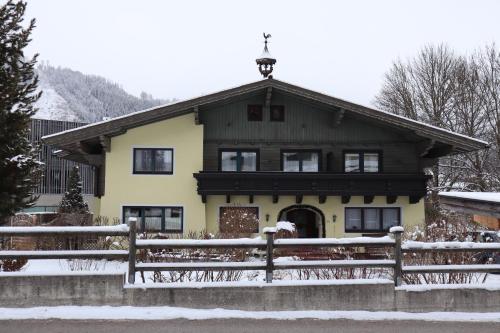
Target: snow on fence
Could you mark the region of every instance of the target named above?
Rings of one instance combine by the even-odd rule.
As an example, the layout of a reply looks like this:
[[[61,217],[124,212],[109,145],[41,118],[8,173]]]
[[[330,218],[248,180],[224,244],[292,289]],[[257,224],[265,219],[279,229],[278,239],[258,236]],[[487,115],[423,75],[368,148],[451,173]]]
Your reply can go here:
[[[475,251],[500,252],[500,243],[446,242],[429,243],[408,241],[403,244],[401,240],[402,228],[391,228],[390,232],[394,237],[370,237],[307,239],[274,239],[275,228],[265,229],[266,239],[255,238],[201,240],[179,239],[155,239],[137,240],[137,218],[129,218],[129,225],[72,227],[0,227],[0,237],[19,236],[71,236],[88,235],[111,236],[129,236],[129,250],[107,250],[89,251],[85,250],[63,251],[0,251],[0,259],[15,259],[19,258],[34,259],[91,259],[128,260],[129,267],[128,282],[131,284],[135,283],[135,273],[147,271],[208,271],[241,270],[265,270],[267,283],[272,283],[274,270],[295,269],[372,268],[393,268],[395,286],[401,285],[402,274],[473,272],[489,272],[500,271],[500,264],[448,265],[403,266],[403,253],[432,252],[471,252]],[[258,262],[189,262],[137,263],[136,254],[139,249],[187,249],[189,248],[254,248],[266,251],[266,261]],[[274,260],[274,248],[299,248],[301,247],[331,247],[335,248],[356,247],[388,247],[393,249],[393,260],[314,260],[308,261],[286,260]]]

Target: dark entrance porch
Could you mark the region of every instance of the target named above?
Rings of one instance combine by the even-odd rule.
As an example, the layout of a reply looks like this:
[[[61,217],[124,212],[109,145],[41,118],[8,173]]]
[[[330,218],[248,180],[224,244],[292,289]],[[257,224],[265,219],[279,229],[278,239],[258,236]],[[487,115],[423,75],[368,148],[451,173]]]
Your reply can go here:
[[[317,238],[324,237],[325,230],[324,225],[324,215],[320,210],[312,206],[304,205],[295,205],[283,209],[278,216],[280,221],[288,221],[295,224],[299,238]]]

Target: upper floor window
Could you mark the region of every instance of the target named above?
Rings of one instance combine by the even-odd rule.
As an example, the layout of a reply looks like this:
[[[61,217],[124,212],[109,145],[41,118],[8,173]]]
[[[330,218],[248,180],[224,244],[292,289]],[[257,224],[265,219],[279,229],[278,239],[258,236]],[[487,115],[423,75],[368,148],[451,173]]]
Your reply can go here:
[[[261,105],[248,105],[247,108],[247,117],[248,121],[262,121],[263,119],[263,106]]]
[[[123,208],[123,214],[124,222],[127,222],[129,217],[136,217],[138,222],[138,230],[142,232],[146,231],[167,232],[183,232],[183,207],[136,207],[128,206]]]
[[[321,163],[321,151],[282,151],[282,171],[287,172],[319,172]]]
[[[365,151],[367,152],[357,151],[351,152],[344,152],[344,172],[352,172],[369,173],[380,172],[381,167],[380,158],[381,154],[378,152],[373,152]]]
[[[173,149],[169,148],[134,148],[133,153],[133,174],[173,174]]]
[[[277,122],[284,122],[284,114],[285,108],[284,110],[284,105],[271,105],[270,108],[270,121]]]
[[[221,171],[258,171],[258,150],[232,149],[220,149],[220,158],[219,165]]]
[[[345,232],[386,232],[392,227],[401,225],[400,214],[400,208],[350,208],[345,208]]]

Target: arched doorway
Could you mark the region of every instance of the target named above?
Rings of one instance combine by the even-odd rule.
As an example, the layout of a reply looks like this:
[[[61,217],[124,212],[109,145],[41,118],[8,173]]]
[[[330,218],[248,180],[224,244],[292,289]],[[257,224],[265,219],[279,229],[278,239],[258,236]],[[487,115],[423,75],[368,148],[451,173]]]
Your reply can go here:
[[[318,209],[312,206],[304,205],[294,205],[283,209],[278,215],[278,221],[288,221],[295,224],[299,238],[316,238],[325,237],[325,230],[324,223],[325,219],[323,213]]]

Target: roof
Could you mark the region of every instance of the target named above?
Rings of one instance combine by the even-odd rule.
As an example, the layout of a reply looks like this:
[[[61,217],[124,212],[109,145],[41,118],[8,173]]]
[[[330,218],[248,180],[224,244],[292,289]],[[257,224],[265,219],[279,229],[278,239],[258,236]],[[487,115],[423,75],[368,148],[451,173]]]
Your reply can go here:
[[[118,117],[43,137],[45,143],[63,148],[72,144],[91,139],[98,139],[103,136],[115,136],[123,133],[128,129],[194,112],[200,107],[214,103],[221,102],[270,88],[308,100],[351,112],[369,119],[381,121],[403,129],[408,129],[423,137],[453,146],[452,152],[457,153],[472,151],[489,147],[488,143],[484,141],[459,134],[401,116],[353,103],[318,92],[271,78],[269,78],[229,89],[198,97],[152,108],[132,113]]]
[[[463,200],[483,202],[494,203],[500,205],[500,192],[440,192],[438,196],[449,198],[463,199]]]
[[[489,216],[500,219],[500,193],[496,192],[440,192],[439,194],[441,207],[450,210],[467,214],[472,214],[476,215]]]

